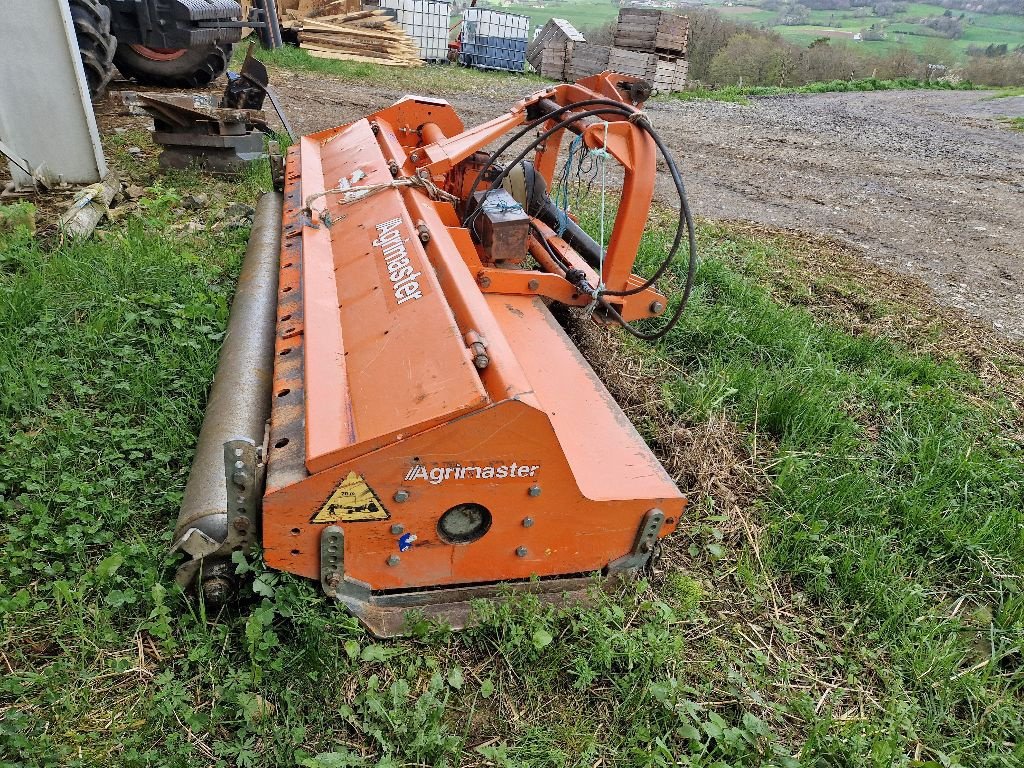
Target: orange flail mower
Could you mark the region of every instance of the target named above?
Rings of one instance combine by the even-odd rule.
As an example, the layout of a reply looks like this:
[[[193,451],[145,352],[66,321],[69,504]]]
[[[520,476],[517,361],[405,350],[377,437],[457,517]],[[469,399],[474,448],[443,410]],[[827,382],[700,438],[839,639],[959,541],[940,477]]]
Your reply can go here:
[[[650,91],[636,78],[607,73],[580,82],[548,88],[485,124],[466,130],[451,105],[415,96],[350,124],[308,136],[288,151],[282,193],[261,201],[175,537],[186,558],[178,573],[182,584],[198,583],[208,601],[223,601],[235,588],[231,553],[260,543],[268,566],[316,580],[380,637],[400,633],[410,607],[462,625],[471,599],[498,595],[504,584],[554,596],[585,589],[596,574],[628,573],[647,564],[659,540],[678,526],[686,501],[554,317],[549,304],[589,307],[596,322],[622,324],[672,314],[643,339],[656,337],[679,316],[685,296],[673,313],[655,286],[669,260],[649,280],[632,273],[652,201],[660,141],[638,106]],[[559,183],[559,152],[566,134],[572,137],[561,176],[574,158],[621,165],[621,194],[608,243],[595,242],[548,192]],[[688,234],[692,274],[695,243],[676,166],[665,156],[680,193],[682,215],[673,251]]]

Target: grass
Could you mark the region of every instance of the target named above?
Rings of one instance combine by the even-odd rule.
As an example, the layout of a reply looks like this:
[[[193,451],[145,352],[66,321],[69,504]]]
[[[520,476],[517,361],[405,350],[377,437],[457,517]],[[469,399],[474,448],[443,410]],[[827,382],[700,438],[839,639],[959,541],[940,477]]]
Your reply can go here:
[[[996,93],[985,100],[993,100],[997,99],[1024,96],[1024,87],[1018,87],[1014,88],[1013,87],[1000,89]]]
[[[187,172],[157,179],[145,135],[125,134],[107,147],[114,161],[149,188],[145,197],[87,243],[64,243],[15,229],[0,236],[0,547],[0,765],[53,766],[593,766],[948,766],[1013,768],[1024,760],[1021,649],[1024,644],[1024,497],[1021,417],[999,381],[984,380],[958,354],[922,354],[909,339],[889,337],[879,319],[905,330],[913,309],[860,284],[861,274],[826,254],[827,270],[808,269],[821,252],[782,237],[709,222],[701,225],[702,260],[691,306],[664,346],[654,349],[576,324],[611,386],[695,503],[652,576],[582,608],[552,609],[525,598],[480,609],[480,626],[457,635],[421,622],[405,641],[376,642],[311,583],[264,571],[257,559],[239,564],[255,578],[249,599],[217,615],[176,589],[167,549],[245,241],[245,230],[215,229],[216,211],[191,215],[178,207],[182,195],[196,191],[250,203],[267,181],[262,169],[236,188]],[[865,318],[855,332],[821,308],[837,291]],[[671,221],[659,216],[640,257],[647,268],[662,257]],[[972,333],[969,325],[944,321],[924,333],[930,341]],[[980,367],[1001,366],[1005,386],[1024,379],[1020,368],[988,354]],[[209,227],[196,235],[180,227],[190,215]],[[128,146],[144,147],[142,163],[125,152]]]
[[[272,50],[256,48],[254,55],[269,66],[296,72],[304,72],[329,75],[339,79],[394,88],[408,92],[429,93],[451,91],[463,92],[481,88],[498,87],[508,88],[510,73],[487,71],[450,64],[434,64],[412,69],[382,66],[374,64],[317,58],[309,55],[307,51],[290,46]],[[547,82],[535,74],[513,75],[519,83]],[[245,54],[236,52],[236,57],[241,57]]]
[[[767,86],[725,86],[718,88],[697,87],[671,94],[666,98],[683,100],[706,99],[745,104],[749,103],[748,97],[776,96],[794,94],[808,94],[838,92],[861,92],[887,90],[908,90],[925,89],[948,90],[974,90],[974,85],[967,80],[955,85],[947,82],[930,82],[907,78],[892,80],[880,80],[875,77],[857,80],[836,80],[791,87]]]
[[[1017,131],[1024,131],[1024,116],[1018,117],[1006,118],[1004,119],[1010,128]]]

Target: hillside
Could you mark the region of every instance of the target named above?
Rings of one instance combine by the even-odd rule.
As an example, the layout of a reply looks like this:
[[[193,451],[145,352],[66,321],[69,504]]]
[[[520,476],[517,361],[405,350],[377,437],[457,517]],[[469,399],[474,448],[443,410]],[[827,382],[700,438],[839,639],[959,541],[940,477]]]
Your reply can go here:
[[[692,4],[713,8],[727,18],[774,30],[798,45],[807,45],[821,37],[846,40],[871,53],[883,54],[904,46],[918,53],[925,51],[938,60],[963,60],[971,49],[1005,45],[1010,49],[1024,44],[1024,0],[940,0],[934,3],[913,3],[884,0],[868,5],[854,7],[850,0],[807,0],[801,3],[788,3],[781,0],[747,0],[739,4],[726,0]],[[617,18],[618,5],[610,0],[543,0],[539,2],[521,2],[506,0],[500,3],[491,3],[531,17],[533,27],[539,27],[552,17],[565,18],[580,29],[598,27]]]

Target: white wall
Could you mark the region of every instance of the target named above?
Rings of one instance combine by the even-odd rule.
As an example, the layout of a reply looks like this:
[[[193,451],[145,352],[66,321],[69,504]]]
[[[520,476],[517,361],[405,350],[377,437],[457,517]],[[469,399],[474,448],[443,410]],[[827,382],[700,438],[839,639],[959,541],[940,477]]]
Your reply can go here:
[[[78,184],[98,182],[107,172],[75,35],[67,0],[0,0],[0,139],[21,158],[27,160],[33,170],[42,165],[52,180]],[[31,177],[11,163],[12,177],[18,185],[31,185]]]

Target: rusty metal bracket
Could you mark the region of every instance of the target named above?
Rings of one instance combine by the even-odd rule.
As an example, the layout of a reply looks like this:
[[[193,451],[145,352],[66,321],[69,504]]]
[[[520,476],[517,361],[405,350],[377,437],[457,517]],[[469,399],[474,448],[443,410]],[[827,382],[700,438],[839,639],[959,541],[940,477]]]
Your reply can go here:
[[[342,529],[335,525],[330,525],[323,530],[321,536],[321,583],[324,590],[328,595],[334,595],[344,578],[344,534]]]
[[[251,439],[235,439],[224,443],[224,455],[227,496],[227,537],[223,548],[234,551],[239,548],[247,549],[255,543],[259,519],[260,501],[260,479],[262,446],[257,447]]]
[[[352,611],[370,602],[370,592],[368,585],[346,577],[344,566],[344,531],[339,525],[329,525],[321,532],[321,558],[320,567],[322,588],[327,595],[336,599]]]
[[[230,558],[232,551],[249,551],[256,544],[260,518],[262,481],[266,466],[261,461],[264,449],[249,439],[234,439],[224,443],[224,449],[227,529],[224,541],[217,541],[197,526],[189,527],[172,547],[171,552],[181,550],[193,558],[183,562],[178,569],[175,579],[184,587],[191,584],[206,558],[225,557]]]
[[[606,568],[609,573],[639,568],[647,564],[654,552],[659,533],[665,522],[665,513],[660,509],[652,507],[644,516],[638,529],[636,538],[632,548],[628,554],[611,562]]]

